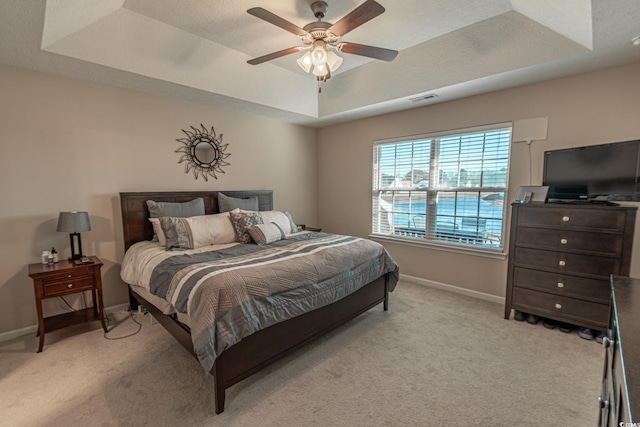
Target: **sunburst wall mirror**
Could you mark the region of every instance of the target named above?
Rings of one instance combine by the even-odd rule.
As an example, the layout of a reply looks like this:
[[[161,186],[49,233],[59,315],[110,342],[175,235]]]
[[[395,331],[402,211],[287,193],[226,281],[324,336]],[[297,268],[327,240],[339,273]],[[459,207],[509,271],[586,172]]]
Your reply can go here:
[[[207,182],[210,175],[217,180],[217,173],[225,173],[221,168],[231,164],[224,160],[229,157],[231,153],[224,153],[229,144],[222,144],[223,134],[217,135],[213,126],[210,131],[201,124],[199,129],[190,125],[191,130],[181,130],[188,136],[185,138],[179,138],[175,140],[184,144],[174,152],[183,153],[178,162],[179,163],[185,162],[185,173],[189,173],[191,170],[196,180],[201,175]]]

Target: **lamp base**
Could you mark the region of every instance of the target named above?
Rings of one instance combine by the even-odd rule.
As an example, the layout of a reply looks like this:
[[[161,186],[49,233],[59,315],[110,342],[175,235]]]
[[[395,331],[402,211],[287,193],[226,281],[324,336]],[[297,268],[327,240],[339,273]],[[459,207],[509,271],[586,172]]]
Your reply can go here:
[[[80,233],[70,233],[70,235],[71,257],[68,257],[69,261],[73,261],[81,259],[84,255],[82,253],[82,245],[81,240]],[[77,239],[78,252],[76,252],[76,241]]]

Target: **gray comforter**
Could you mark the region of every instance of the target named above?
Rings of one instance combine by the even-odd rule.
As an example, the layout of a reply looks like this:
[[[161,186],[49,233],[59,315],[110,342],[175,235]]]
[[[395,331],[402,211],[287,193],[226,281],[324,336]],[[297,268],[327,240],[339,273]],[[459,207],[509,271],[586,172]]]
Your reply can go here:
[[[265,246],[252,244],[238,245],[226,249],[196,254],[175,256],[160,262],[152,273],[150,291],[172,303],[179,312],[187,314],[191,322],[191,333],[195,351],[204,369],[209,372],[219,354],[245,337],[261,329],[339,300],[386,273],[390,273],[390,290],[394,289],[399,277],[398,266],[380,244],[361,238],[323,233],[301,233]]]

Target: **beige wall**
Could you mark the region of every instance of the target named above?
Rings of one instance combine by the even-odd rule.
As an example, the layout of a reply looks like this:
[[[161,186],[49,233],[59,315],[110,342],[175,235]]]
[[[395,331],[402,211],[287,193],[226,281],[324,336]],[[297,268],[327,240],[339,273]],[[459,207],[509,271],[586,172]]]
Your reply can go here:
[[[274,189],[275,208],[290,210],[298,222],[317,224],[316,130],[257,117],[35,72],[6,66],[0,66],[0,304],[0,334],[36,325],[33,284],[27,274],[27,263],[39,262],[41,252],[55,246],[64,258],[70,255],[68,234],[55,232],[59,211],[86,210],[90,215],[92,231],[82,234],[84,254],[97,254],[105,263],[103,269],[105,306],[111,306],[127,302],[125,286],[119,277],[119,264],[123,254],[121,219],[118,192],[126,191]],[[178,164],[179,154],[173,151],[182,146],[175,140],[184,136],[181,130],[201,123],[223,134],[223,142],[229,143],[230,163],[218,180],[205,181],[184,173],[184,164]],[[60,311],[64,305],[57,299],[47,301],[45,309],[48,314]],[[80,304],[80,298],[69,298],[73,304]]]
[[[640,85],[637,80],[640,75],[640,63],[517,88],[324,128],[318,131],[318,157],[319,225],[328,231],[367,237],[371,230],[372,142],[376,140],[540,117],[548,117],[548,138],[544,141],[534,141],[531,146],[532,176],[531,185],[540,185],[542,178],[543,154],[545,150],[626,140],[640,138]],[[384,243],[399,265],[401,273],[428,280],[498,296],[505,295],[507,261],[405,245]],[[523,143],[512,144],[508,202],[514,201],[518,186],[529,184],[529,166],[527,145]],[[632,275],[638,276],[639,262],[633,262]],[[634,260],[640,256],[636,249]]]

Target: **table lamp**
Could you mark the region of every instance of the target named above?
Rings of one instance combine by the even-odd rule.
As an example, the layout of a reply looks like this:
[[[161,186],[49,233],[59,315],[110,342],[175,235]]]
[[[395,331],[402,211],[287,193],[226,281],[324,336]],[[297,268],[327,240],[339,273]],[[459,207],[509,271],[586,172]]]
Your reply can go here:
[[[70,236],[71,252],[72,254],[69,260],[77,260],[83,257],[80,232],[91,231],[91,227],[88,212],[83,212],[72,211],[70,212],[60,212],[57,225],[57,232],[69,232]],[[77,244],[78,250],[76,253],[76,246],[75,241],[77,238]]]

